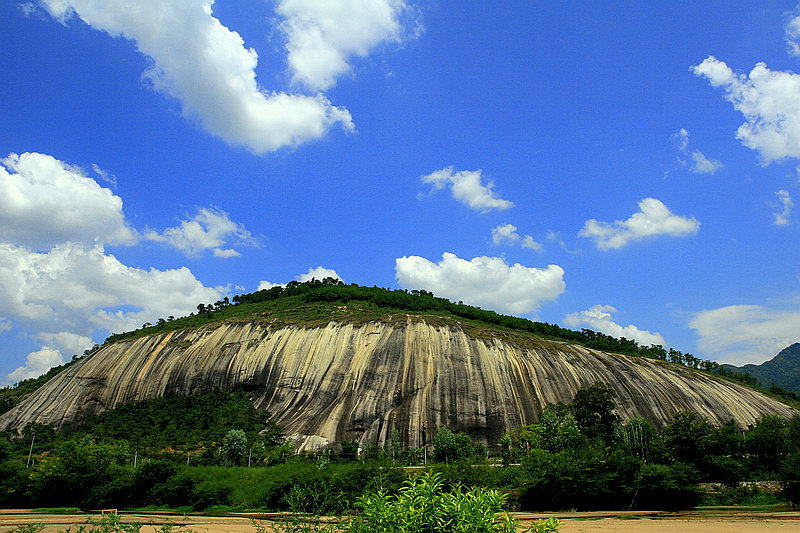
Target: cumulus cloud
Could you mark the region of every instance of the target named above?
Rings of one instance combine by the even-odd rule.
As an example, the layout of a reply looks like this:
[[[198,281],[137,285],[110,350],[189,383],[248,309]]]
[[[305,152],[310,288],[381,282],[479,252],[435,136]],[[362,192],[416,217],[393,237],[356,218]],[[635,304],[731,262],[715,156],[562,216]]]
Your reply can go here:
[[[39,333],[38,338],[43,341],[46,346],[55,347],[62,353],[73,355],[81,355],[87,349],[93,346],[92,338],[65,331],[53,333]]]
[[[322,266],[319,266],[315,268],[310,268],[306,273],[298,275],[295,280],[302,282],[310,281],[312,279],[322,280],[329,277],[343,281],[336,271]]]
[[[54,367],[63,364],[72,355],[80,355],[94,344],[89,337],[83,336],[68,332],[59,332],[57,333],[42,333],[37,336],[45,345],[39,350],[29,353],[23,366],[18,367],[7,375],[4,382],[11,384],[27,379],[38,377]]]
[[[762,62],[757,63],[748,75],[735,73],[728,65],[713,56],[709,56],[701,63],[690,68],[695,75],[705,77],[713,87],[722,87],[725,91],[725,97],[747,120],[738,128],[736,136],[747,147],[757,151],[765,164],[788,157],[800,158],[800,75],[786,71],[772,71]],[[796,18],[791,27],[795,27]]]
[[[74,15],[96,30],[135,41],[138,50],[152,60],[152,67],[144,75],[154,89],[180,100],[184,117],[195,119],[210,133],[233,145],[242,146],[259,155],[286,147],[293,147],[322,137],[337,123],[347,130],[353,130],[352,118],[346,109],[335,107],[322,95],[311,96],[264,91],[258,85],[255,74],[258,56],[255,50],[246,48],[241,36],[223,25],[212,13],[213,0],[106,0],[102,2],[91,0],[41,0],[52,16],[65,23]]]
[[[505,210],[514,206],[513,202],[500,198],[494,190],[494,183],[489,180],[486,184],[482,184],[482,170],[468,171],[455,171],[453,165],[420,177],[423,183],[432,185],[432,192],[439,191],[446,187],[450,187],[451,195],[458,201],[472,209],[483,213],[493,210]]]
[[[734,305],[715,309],[702,311],[695,314],[688,325],[699,335],[698,348],[704,355],[720,362],[738,365],[749,364],[759,364],[773,357],[782,349],[800,340],[798,329],[800,322],[800,313],[795,309],[772,308],[758,305]]]
[[[326,268],[322,266],[312,268],[310,267],[306,273],[297,275],[294,279],[295,281],[304,282],[309,281],[313,279],[322,280],[326,278],[333,278],[342,281],[343,280],[334,269]],[[284,287],[286,284],[273,283],[265,280],[261,280],[256,290],[267,290],[276,287]]]
[[[786,190],[780,190],[776,192],[776,196],[782,207],[781,211],[773,214],[773,221],[775,225],[782,226],[787,225],[794,206],[794,203],[790,193]]]
[[[67,240],[89,243],[98,242],[108,244],[134,244],[137,235],[125,222],[122,199],[90,178],[86,177],[80,169],[66,164],[48,155],[36,153],[24,153],[20,155],[13,153],[0,161],[0,241],[12,242],[38,249],[44,249]]]
[[[283,287],[283,284],[279,284],[270,282],[265,280],[261,280],[256,290],[256,291],[265,290],[271,289],[271,288],[279,286]]]
[[[398,43],[411,34],[403,31],[401,16],[410,9],[404,0],[279,0],[275,10],[284,20],[280,26],[287,40],[288,62],[294,83],[303,85],[312,91],[323,91],[335,85],[336,78],[352,70],[350,63],[351,57],[365,57],[374,48],[382,43],[393,42]],[[417,33],[419,25],[409,29]]]
[[[165,243],[175,248],[190,257],[197,257],[207,250],[212,250],[215,257],[225,258],[236,257],[241,255],[237,250],[229,248],[221,248],[231,240],[241,244],[252,245],[257,243],[256,239],[242,225],[231,220],[227,212],[214,207],[198,209],[197,214],[182,222],[177,226],[168,228],[161,233],[150,231],[145,234],[146,239]]]
[[[682,156],[679,160],[682,164],[689,167],[690,172],[697,174],[713,174],[723,166],[721,162],[715,159],[706,157],[703,153],[698,150],[689,151],[689,133],[684,127],[672,137],[675,143]]]
[[[658,333],[640,329],[634,325],[621,326],[613,320],[613,313],[618,312],[615,307],[608,305],[594,305],[590,309],[568,314],[564,318],[564,324],[574,328],[585,326],[610,336],[632,340],[644,346],[655,345],[665,345],[666,343],[663,337]]]
[[[114,244],[134,244],[140,237],[125,221],[121,199],[76,168],[45,154],[25,153],[0,160],[0,310],[0,331],[10,331],[13,326],[27,330],[44,346],[28,355],[26,363],[7,377],[15,381],[37,375],[62,362],[62,355],[79,354],[92,345],[92,335],[106,331],[117,332],[133,329],[160,316],[189,314],[199,302],[215,301],[221,297],[224,289],[204,287],[187,268],[164,270],[135,268],[123,264],[114,256],[106,253],[104,246]],[[207,245],[219,246],[231,235],[243,241],[252,237],[241,226],[231,222],[224,212],[211,209],[199,213],[199,229],[192,234],[190,223],[164,231],[164,238],[189,250]],[[223,255],[237,252],[229,249],[213,248]],[[94,170],[101,178],[110,179],[99,167]]]
[[[491,230],[493,244],[498,245],[506,245],[513,246],[518,244],[524,248],[536,251],[542,251],[543,248],[541,244],[535,241],[533,237],[529,235],[520,236],[517,232],[517,227],[511,224],[502,224],[495,227]]]
[[[462,259],[451,253],[445,252],[440,262],[435,263],[418,256],[407,256],[396,259],[396,278],[400,286],[410,289],[426,289],[439,296],[512,314],[526,314],[538,311],[542,303],[556,299],[565,289],[564,271],[559,265],[550,265],[545,268],[530,268],[517,263],[510,266],[501,258],[481,256],[468,260]]]
[[[53,367],[63,364],[64,361],[59,351],[48,347],[44,347],[39,350],[28,354],[26,358],[25,365],[19,367],[7,375],[7,378],[10,383],[16,383],[23,380],[37,377],[45,373]]]
[[[605,250],[622,248],[631,242],[654,236],[665,235],[680,237],[696,234],[701,224],[696,219],[683,217],[674,214],[660,201],[654,198],[644,198],[639,203],[639,210],[626,220],[609,223],[593,219],[587,220],[578,235],[594,239],[598,249]]]
[[[25,328],[40,332],[54,332],[51,342],[58,341],[63,348],[68,346],[64,332],[86,337],[98,330],[117,332],[133,329],[160,316],[181,315],[193,311],[198,302],[215,301],[221,297],[222,290],[203,286],[187,268],[163,270],[153,269],[145,270],[124,265],[115,256],[105,253],[101,245],[88,246],[69,242],[58,245],[46,253],[36,252],[24,247],[0,243],[0,304],[5,316]]]

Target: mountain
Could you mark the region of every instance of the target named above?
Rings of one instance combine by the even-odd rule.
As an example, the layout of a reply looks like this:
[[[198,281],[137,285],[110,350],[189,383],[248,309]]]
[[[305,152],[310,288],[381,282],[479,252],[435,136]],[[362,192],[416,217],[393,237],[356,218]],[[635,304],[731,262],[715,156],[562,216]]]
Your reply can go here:
[[[779,352],[774,358],[759,365],[749,364],[741,367],[725,366],[739,371],[748,373],[755,377],[765,386],[775,385],[800,396],[800,343],[794,343]]]
[[[31,422],[63,427],[115,406],[142,399],[206,393],[217,388],[245,391],[256,408],[267,412],[295,438],[299,449],[311,449],[333,442],[356,439],[362,444],[384,444],[396,428],[405,446],[418,447],[430,442],[438,427],[467,432],[476,440],[494,444],[508,430],[535,422],[542,406],[557,402],[570,402],[578,388],[599,381],[610,383],[618,395],[618,410],[624,420],[638,415],[662,426],[678,411],[692,409],[715,425],[734,419],[747,426],[766,413],[789,417],[799,412],[752,389],[694,369],[652,358],[611,353],[490,323],[520,324],[526,328],[603,343],[612,342],[593,333],[581,333],[501,315],[421,294],[376,289],[321,286],[302,292],[243,295],[235,305],[214,304],[193,316],[117,336],[98,350],[68,367],[0,417],[0,428],[19,428]],[[635,343],[616,341],[623,347],[640,349]],[[464,318],[470,314],[484,319]]]

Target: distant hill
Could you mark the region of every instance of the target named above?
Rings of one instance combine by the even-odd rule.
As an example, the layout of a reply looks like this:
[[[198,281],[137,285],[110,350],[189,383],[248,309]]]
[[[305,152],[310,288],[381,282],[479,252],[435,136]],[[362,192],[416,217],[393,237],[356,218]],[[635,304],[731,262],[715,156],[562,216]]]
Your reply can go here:
[[[640,416],[661,427],[669,423],[675,413],[690,409],[715,426],[733,419],[745,428],[767,413],[791,419],[799,410],[731,380],[730,374],[714,375],[718,365],[678,351],[657,346],[644,347],[631,340],[618,339],[589,330],[575,331],[500,314],[435,297],[426,291],[406,291],[348,285],[331,279],[297,283],[197,306],[198,312],[184,318],[163,318],[136,331],[112,335],[103,346],[62,371],[0,415],[0,429],[22,429],[30,422],[64,428],[85,422],[92,416],[132,402],[207,394],[219,389],[242,392],[258,411],[270,413],[301,450],[313,450],[335,442],[358,441],[359,445],[384,445],[397,433],[405,447],[426,447],[439,427],[465,432],[475,440],[491,445],[510,431],[535,422],[544,405],[571,402],[579,388],[600,381],[612,386],[618,397],[618,413],[626,420]],[[122,420],[116,426],[131,425]]]
[[[800,396],[800,343],[794,343],[781,351],[772,359],[759,365],[750,364],[739,367],[728,365],[722,365],[734,370],[748,373],[755,377],[766,387],[775,385]]]

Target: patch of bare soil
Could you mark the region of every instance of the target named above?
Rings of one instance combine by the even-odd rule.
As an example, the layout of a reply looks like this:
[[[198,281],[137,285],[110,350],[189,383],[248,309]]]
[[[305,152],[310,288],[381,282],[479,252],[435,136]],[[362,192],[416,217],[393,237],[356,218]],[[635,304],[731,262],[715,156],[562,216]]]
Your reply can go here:
[[[562,523],[559,533],[659,533],[668,532],[691,533],[747,533],[800,532],[800,510],[782,510],[757,508],[730,507],[726,508],[702,508],[693,510],[673,512],[657,511],[588,512],[578,513],[514,513],[523,529],[528,527],[532,521],[543,518],[555,517],[560,519]]]
[[[659,533],[668,532],[691,533],[800,533],[800,510],[785,510],[733,507],[729,508],[711,508],[677,512],[647,511],[627,512],[537,513],[513,513],[520,522],[520,531],[526,529],[533,521],[543,518],[555,517],[563,521],[559,533]],[[140,533],[155,533],[161,530],[164,524],[172,524],[174,533],[190,530],[195,533],[257,533],[250,519],[266,516],[255,513],[242,513],[223,516],[212,516],[199,514],[137,513],[122,512],[119,519],[125,523],[134,522],[146,524]],[[101,514],[49,514],[35,513],[25,510],[0,510],[0,533],[11,532],[16,526],[30,524],[45,524],[44,533],[52,533],[69,528],[76,532],[78,526],[87,523],[88,519],[100,520]]]

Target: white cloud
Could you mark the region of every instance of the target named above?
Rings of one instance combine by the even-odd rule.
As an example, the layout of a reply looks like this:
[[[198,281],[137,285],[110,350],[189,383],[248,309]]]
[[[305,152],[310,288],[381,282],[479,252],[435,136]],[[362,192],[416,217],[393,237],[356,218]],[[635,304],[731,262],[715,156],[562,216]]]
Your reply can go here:
[[[242,225],[231,220],[228,213],[214,207],[199,209],[195,215],[186,220],[181,221],[179,226],[168,228],[161,233],[150,231],[145,234],[146,239],[165,243],[175,248],[191,258],[201,255],[204,250],[212,250],[215,257],[225,258],[236,257],[241,255],[237,250],[221,248],[231,240],[238,243],[252,245],[257,243],[256,239]]]
[[[790,193],[786,190],[778,190],[776,195],[782,207],[781,211],[773,214],[773,220],[775,225],[782,226],[787,225],[794,206],[794,204]]]
[[[790,54],[796,56],[800,56],[800,16],[797,16],[788,23],[785,29],[787,47]]]
[[[396,278],[401,287],[412,289],[426,289],[439,296],[512,314],[525,314],[537,311],[543,302],[554,300],[565,290],[564,271],[559,265],[550,265],[546,268],[529,268],[517,263],[509,267],[502,258],[481,256],[468,260],[462,259],[451,253],[444,252],[441,262],[435,263],[418,256],[407,256],[396,259]]]
[[[240,257],[241,253],[234,249],[225,249],[215,248],[213,251],[213,256],[223,258]]]
[[[535,241],[533,237],[529,235],[520,236],[517,232],[517,227],[511,224],[503,224],[495,227],[491,230],[493,244],[498,245],[504,244],[511,246],[519,244],[524,248],[536,251],[542,251],[543,248],[541,244]]]
[[[506,244],[512,245],[519,241],[520,237],[516,232],[517,231],[517,227],[511,224],[505,224],[494,227],[491,231],[493,244],[497,245]]]
[[[104,181],[114,187],[118,186],[118,181],[115,175],[110,174],[96,164],[92,162],[92,168],[95,173]]]
[[[21,13],[26,17],[30,16],[37,11],[37,6],[32,2],[20,2],[17,6]]]
[[[352,57],[365,57],[374,47],[387,42],[400,42],[404,39],[401,15],[409,9],[404,0],[279,0],[275,11],[285,19],[280,26],[287,39],[288,63],[294,83],[303,85],[312,91],[323,91],[335,85],[336,78],[352,70],[349,62]]]
[[[0,385],[12,384],[23,380],[38,377],[54,367],[63,364],[67,359],[61,354],[66,353],[70,355],[82,355],[85,350],[91,347],[93,343],[90,338],[67,332],[60,332],[56,333],[42,333],[37,336],[46,344],[42,348],[27,355],[25,364],[6,375],[5,379],[0,381]]]
[[[11,322],[2,318],[0,318],[0,332],[10,331],[13,327]]]
[[[320,281],[328,277],[337,279],[343,281],[342,279],[335,270],[326,268],[322,266],[317,266],[319,267],[309,269],[306,273],[298,275],[295,279],[297,281],[304,282],[309,281],[314,278]]]
[[[133,244],[136,239],[135,233],[127,224],[124,217],[122,200],[108,189],[102,187],[94,180],[85,176],[78,168],[68,165],[48,155],[36,153],[25,153],[18,155],[13,153],[0,161],[0,241],[12,242],[38,249],[43,249],[67,240],[89,243],[98,242],[108,244]]]
[[[526,235],[522,238],[521,247],[535,251],[543,251],[543,246],[539,243],[530,235]]]
[[[723,166],[719,160],[708,158],[698,150],[695,150],[691,152],[692,165],[690,167],[690,172],[698,174],[713,174]]]
[[[163,316],[188,314],[201,302],[212,302],[222,297],[221,289],[204,287],[187,268],[164,270],[151,269],[147,270],[126,266],[112,255],[106,254],[101,245],[87,246],[76,243],[62,243],[44,254],[10,244],[0,244],[0,307],[5,315],[22,327],[39,332],[64,332],[87,337],[97,330],[107,329],[115,333],[136,328],[144,322]]]
[[[689,133],[684,127],[681,130],[672,136],[676,146],[683,156],[679,161],[684,165],[688,165],[690,172],[697,174],[713,174],[724,165],[718,160],[706,157],[703,153],[698,150],[689,151]]]
[[[37,377],[45,373],[53,367],[63,364],[64,361],[59,351],[48,347],[44,347],[39,350],[28,354],[25,365],[17,368],[6,376],[10,383],[16,383],[23,380]]]
[[[721,362],[739,365],[751,363],[759,364],[773,357],[782,349],[800,340],[798,332],[800,325],[800,313],[795,309],[770,308],[758,305],[734,305],[711,310],[706,310],[696,313],[688,325],[696,331],[699,337],[698,344],[699,350],[706,356]]]
[[[590,309],[568,314],[563,318],[566,326],[576,328],[582,326],[587,326],[592,329],[614,337],[631,339],[644,346],[655,345],[665,345],[666,343],[663,337],[658,333],[640,329],[634,325],[621,326],[613,320],[613,314],[618,310],[614,307],[609,305],[594,305]]]
[[[450,166],[421,177],[421,182],[432,185],[433,193],[449,186],[453,197],[457,200],[470,208],[484,213],[493,210],[505,210],[514,206],[513,202],[499,198],[494,190],[494,184],[491,180],[484,185],[482,181],[482,170],[454,172],[454,167]]]
[[[92,338],[65,331],[54,333],[39,333],[38,338],[43,341],[46,346],[57,347],[60,352],[72,355],[82,355],[85,350],[93,346]]]
[[[736,136],[746,146],[759,152],[764,164],[788,157],[800,157],[800,75],[786,71],[772,71],[762,62],[757,63],[748,75],[734,73],[728,65],[712,56],[708,56],[702,63],[691,68],[695,75],[707,78],[713,87],[723,87],[725,91],[725,98],[732,103],[733,107],[744,115],[746,122],[739,127]]]
[[[326,278],[333,278],[342,281],[342,279],[335,270],[326,268],[322,266],[319,266],[315,268],[309,268],[307,272],[302,274],[297,275],[294,279],[295,281],[306,282],[315,279],[320,281]],[[256,290],[267,290],[276,287],[284,287],[286,284],[274,283],[265,280],[261,280]]]
[[[681,128],[677,133],[673,134],[672,139],[679,151],[684,152],[684,153],[688,150],[689,140],[689,133],[685,128]]]
[[[604,222],[593,219],[587,220],[578,235],[594,239],[598,248],[604,250],[622,248],[631,242],[658,235],[667,235],[678,237],[693,235],[699,230],[700,224],[696,219],[682,217],[674,214],[660,201],[654,198],[644,198],[638,204],[640,210],[624,221]]]
[[[271,288],[279,286],[284,286],[283,284],[279,284],[270,282],[265,280],[261,280],[256,290],[256,291],[265,290],[271,289]]]
[[[74,13],[94,29],[135,41],[138,50],[153,60],[152,68],[144,74],[154,88],[179,100],[185,117],[197,119],[207,131],[230,144],[242,146],[259,155],[286,147],[292,147],[323,137],[336,123],[348,130],[354,129],[347,109],[334,107],[323,95],[309,96],[264,91],[258,85],[255,74],[258,56],[255,50],[246,48],[240,35],[221,24],[212,11],[213,0],[106,0],[102,2],[91,0],[42,0],[53,17],[65,23]]]

